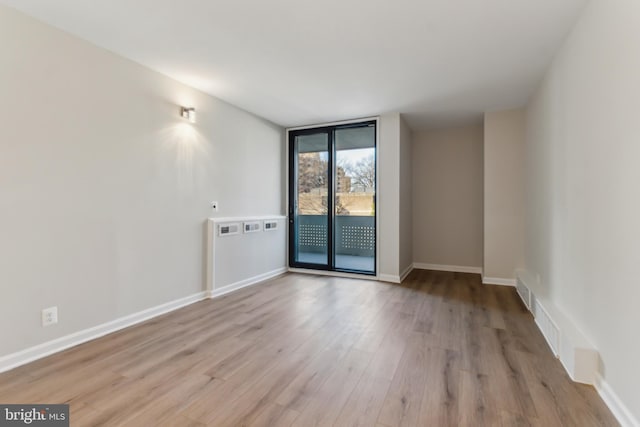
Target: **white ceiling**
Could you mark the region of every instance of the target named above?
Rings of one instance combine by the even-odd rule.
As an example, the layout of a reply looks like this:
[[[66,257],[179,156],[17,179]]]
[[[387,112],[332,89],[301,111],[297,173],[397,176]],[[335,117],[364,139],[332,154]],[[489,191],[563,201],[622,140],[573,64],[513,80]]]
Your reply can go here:
[[[411,127],[418,129],[460,124],[480,119],[482,112],[523,106],[586,0],[185,0],[0,0],[5,4],[281,125],[294,126],[370,116],[393,111],[405,113]]]

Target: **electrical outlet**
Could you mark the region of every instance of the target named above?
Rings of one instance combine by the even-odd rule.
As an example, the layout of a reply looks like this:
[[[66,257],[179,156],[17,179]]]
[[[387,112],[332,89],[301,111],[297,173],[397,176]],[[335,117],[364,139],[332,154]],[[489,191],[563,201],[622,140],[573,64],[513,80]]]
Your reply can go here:
[[[211,201],[211,207],[214,212],[217,212],[219,207],[219,205],[217,201],[213,201],[212,203]]]
[[[50,307],[42,310],[42,326],[49,326],[58,322],[58,311],[57,306],[53,306],[55,307]]]

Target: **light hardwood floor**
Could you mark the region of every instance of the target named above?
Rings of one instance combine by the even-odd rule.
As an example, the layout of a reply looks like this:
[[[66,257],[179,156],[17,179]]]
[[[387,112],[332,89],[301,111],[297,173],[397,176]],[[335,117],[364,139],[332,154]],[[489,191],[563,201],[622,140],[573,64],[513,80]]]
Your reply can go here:
[[[324,425],[349,426],[613,426],[618,424],[592,387],[572,383],[553,355],[512,288],[482,285],[478,275],[415,270],[401,286],[372,281],[292,274],[213,300],[201,302],[0,375],[0,403],[70,403],[72,426],[305,426]]]

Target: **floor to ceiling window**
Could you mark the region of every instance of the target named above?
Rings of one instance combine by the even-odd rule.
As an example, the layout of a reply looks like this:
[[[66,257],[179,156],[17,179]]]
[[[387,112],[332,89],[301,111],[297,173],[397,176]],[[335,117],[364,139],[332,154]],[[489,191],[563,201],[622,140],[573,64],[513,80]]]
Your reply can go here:
[[[375,120],[359,123],[289,131],[289,138],[289,245],[290,263],[292,267],[375,274],[376,234],[376,127]]]

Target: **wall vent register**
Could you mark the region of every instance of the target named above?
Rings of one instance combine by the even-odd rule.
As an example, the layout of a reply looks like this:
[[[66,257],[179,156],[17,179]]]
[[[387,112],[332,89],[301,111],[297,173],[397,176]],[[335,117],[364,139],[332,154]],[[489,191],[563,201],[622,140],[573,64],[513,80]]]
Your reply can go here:
[[[264,231],[272,231],[276,230],[278,225],[277,221],[264,221]]]
[[[225,236],[234,235],[238,234],[240,229],[240,225],[237,223],[231,223],[227,224],[219,224],[218,227],[218,236]]]
[[[261,222],[254,221],[252,222],[244,222],[244,226],[243,229],[245,233],[257,232],[261,231]]]

